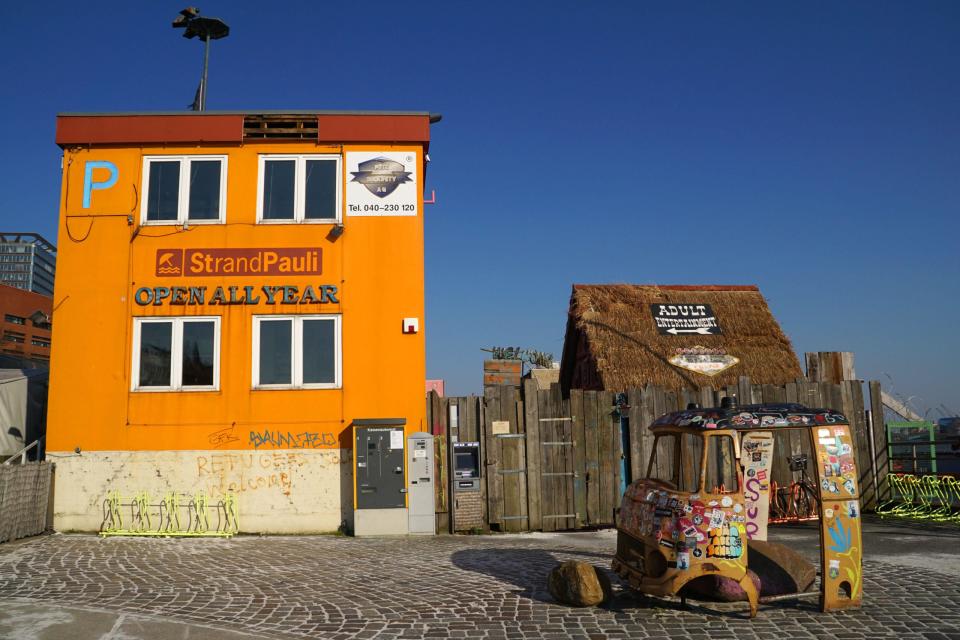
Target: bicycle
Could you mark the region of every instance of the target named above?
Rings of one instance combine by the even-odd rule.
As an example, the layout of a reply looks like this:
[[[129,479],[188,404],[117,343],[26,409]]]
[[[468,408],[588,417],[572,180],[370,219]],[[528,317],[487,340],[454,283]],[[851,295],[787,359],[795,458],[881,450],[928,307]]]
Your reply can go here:
[[[801,476],[799,481],[795,481],[786,487],[780,487],[774,482],[772,483],[771,494],[770,523],[795,522],[819,519],[820,505],[817,489],[807,474],[808,456],[804,454],[787,456],[787,461],[791,472],[795,474],[799,472]]]

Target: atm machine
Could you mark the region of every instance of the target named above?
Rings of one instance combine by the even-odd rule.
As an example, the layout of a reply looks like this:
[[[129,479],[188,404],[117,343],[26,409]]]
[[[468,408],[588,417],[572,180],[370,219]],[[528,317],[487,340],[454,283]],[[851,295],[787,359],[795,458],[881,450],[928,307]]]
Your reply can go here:
[[[481,457],[480,442],[453,442],[453,475],[452,479],[453,489],[453,531],[472,531],[484,527],[483,508],[481,490]]]

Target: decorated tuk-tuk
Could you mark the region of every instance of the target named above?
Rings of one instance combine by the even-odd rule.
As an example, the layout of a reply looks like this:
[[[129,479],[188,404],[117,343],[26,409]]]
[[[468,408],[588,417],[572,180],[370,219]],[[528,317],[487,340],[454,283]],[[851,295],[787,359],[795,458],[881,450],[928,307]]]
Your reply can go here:
[[[837,412],[794,404],[737,406],[725,398],[722,408],[694,409],[666,414],[650,425],[654,438],[646,477],[629,485],[617,516],[618,540],[613,568],[632,588],[653,596],[675,595],[685,599],[695,585],[734,581],[746,595],[753,618],[760,602],[818,595],[821,611],[858,607],[861,601],[861,538],[858,479],[849,422]],[[819,505],[821,578],[819,590],[764,597],[749,570],[750,541],[766,539],[774,456],[789,456],[790,452],[775,452],[775,431],[795,430],[809,439],[814,471],[806,489]]]

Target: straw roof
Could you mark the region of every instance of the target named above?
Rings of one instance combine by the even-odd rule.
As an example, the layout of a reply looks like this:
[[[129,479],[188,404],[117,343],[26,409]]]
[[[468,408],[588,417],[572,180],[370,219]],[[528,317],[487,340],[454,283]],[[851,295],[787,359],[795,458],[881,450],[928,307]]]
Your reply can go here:
[[[755,286],[573,285],[561,365],[561,383],[565,391],[574,388],[620,391],[650,383],[669,389],[728,386],[736,384],[740,376],[749,376],[754,384],[785,384],[802,376],[799,362],[788,339],[768,308],[766,301]],[[664,335],[658,331],[650,305],[661,304],[709,304],[723,334],[719,335],[686,334]],[[678,367],[668,361],[681,350],[695,347],[720,350],[739,359],[739,363],[712,376]]]

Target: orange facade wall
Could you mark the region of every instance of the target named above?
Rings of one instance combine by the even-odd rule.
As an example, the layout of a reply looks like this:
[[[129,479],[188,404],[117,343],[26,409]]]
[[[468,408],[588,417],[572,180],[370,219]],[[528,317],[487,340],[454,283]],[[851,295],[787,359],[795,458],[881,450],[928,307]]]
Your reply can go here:
[[[425,169],[423,144],[320,145],[304,142],[255,142],[228,146],[196,145],[68,148],[64,152],[58,262],[54,300],[57,339],[52,351],[48,437],[48,451],[270,449],[255,433],[312,434],[310,447],[352,448],[349,424],[358,418],[405,418],[408,433],[424,430],[423,388],[425,376],[422,181]],[[337,239],[327,238],[333,224],[257,224],[258,153],[345,153],[352,150],[403,151],[415,155],[419,174],[417,216],[404,217],[341,217],[345,232]],[[342,387],[338,389],[292,390],[256,390],[252,388],[253,315],[339,312],[342,318]],[[221,316],[220,388],[215,391],[131,392],[132,333],[134,316],[182,316],[187,315]],[[175,226],[139,225],[144,155],[218,154],[227,155],[226,224]],[[162,277],[157,274],[158,251],[198,248],[278,248],[313,247],[322,250],[321,275]],[[237,287],[336,285],[338,304],[251,305],[138,306],[133,296],[140,287],[194,286]],[[114,186],[90,192],[90,207],[83,208],[84,175],[87,161],[109,161],[119,169]],[[403,334],[401,321],[407,316],[420,319],[419,333]],[[102,182],[104,169],[94,169],[93,179]],[[346,164],[341,176],[346,193]]]

